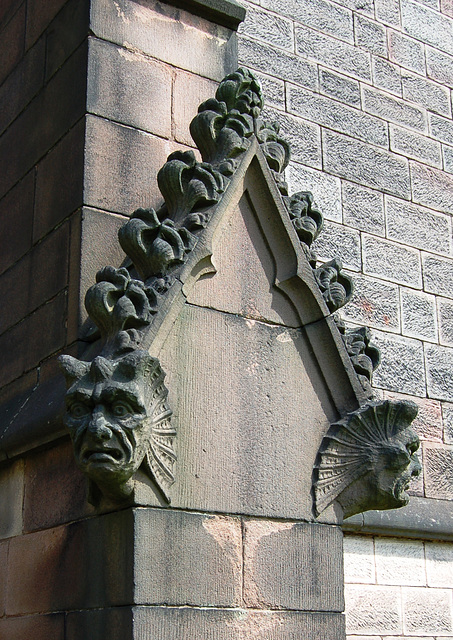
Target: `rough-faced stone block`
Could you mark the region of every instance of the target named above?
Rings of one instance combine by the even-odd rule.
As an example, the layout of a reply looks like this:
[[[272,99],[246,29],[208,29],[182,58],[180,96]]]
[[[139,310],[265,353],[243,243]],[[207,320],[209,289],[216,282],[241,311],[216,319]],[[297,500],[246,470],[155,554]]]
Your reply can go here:
[[[34,640],[48,640],[50,637],[53,640],[65,640],[65,617],[64,613],[50,615],[44,615],[24,616],[16,618],[8,618],[0,619],[0,637],[10,640],[24,640],[30,638]]]
[[[359,83],[356,81],[323,68],[320,68],[320,91],[325,94],[342,102],[353,106],[360,107],[361,100]]]
[[[452,608],[451,591],[443,589],[434,589],[419,587],[404,587],[402,591],[404,623],[404,632],[409,635],[416,634],[422,635],[449,636],[453,633],[453,624],[452,620],[453,614]]]
[[[352,275],[354,282],[354,293],[352,298],[342,310],[342,314],[346,320],[389,331],[399,331],[400,325],[400,309],[398,287],[395,285],[366,277],[353,273]]]
[[[262,72],[274,76],[279,79],[293,82],[312,89],[316,89],[318,85],[318,78],[317,69],[315,64],[300,57],[283,51],[279,51],[260,42],[242,36],[238,38],[238,55],[239,63]]]
[[[425,546],[427,581],[428,587],[434,587],[453,588],[453,547],[452,543],[433,542],[426,541]]]
[[[25,532],[43,528],[47,528],[91,514],[93,509],[87,504],[86,485],[84,477],[76,467],[71,443],[69,441],[32,455],[27,458],[25,472],[24,527]]]
[[[305,26],[298,25],[295,27],[296,43],[296,48],[298,53],[308,57],[325,66],[333,68],[353,78],[371,80],[371,71],[369,54],[354,47],[354,46],[313,30]]]
[[[285,113],[266,108],[262,112],[264,118],[269,121],[277,121],[280,126],[280,135],[290,144],[291,150],[291,159],[295,162],[301,163],[310,167],[320,168],[322,164],[321,155],[321,137],[319,125]]]
[[[431,45],[449,54],[453,54],[453,23],[452,19],[440,13],[411,0],[403,0],[401,4],[402,20],[402,25],[406,33],[415,38],[429,45]]]
[[[380,332],[373,335],[373,343],[381,350],[381,364],[374,374],[373,381],[375,386],[412,395],[424,396],[426,391],[424,370],[423,345],[419,341],[386,334]]]
[[[342,186],[343,216],[343,220],[346,225],[381,236],[385,235],[384,201],[383,196],[380,192],[367,189],[356,184],[343,181]]]
[[[345,535],[343,544],[344,550],[344,575],[346,583],[374,584],[376,580],[375,572],[374,549],[374,542],[372,537]]]
[[[384,90],[399,96],[403,96],[402,95],[401,70],[399,66],[395,65],[383,58],[373,56],[372,61],[373,83],[376,87]]]
[[[453,144],[453,124],[452,120],[439,116],[435,114],[429,114],[430,127],[431,135],[435,138],[450,145]]]
[[[312,192],[315,200],[325,219],[341,222],[342,218],[341,205],[341,184],[339,179],[324,172],[314,170],[303,166],[297,163],[292,163],[287,171],[287,177],[290,193],[301,191],[308,191]]]
[[[293,51],[294,47],[293,36],[293,26],[291,21],[279,15],[258,9],[250,5],[247,9],[246,17],[243,23],[239,27],[238,32],[264,41],[266,44],[287,50]],[[275,5],[271,8],[276,11]]]
[[[453,405],[449,403],[442,403],[442,410],[443,424],[444,428],[443,435],[444,442],[447,444],[453,444]]]
[[[446,299],[438,298],[437,302],[439,329],[439,340],[442,345],[453,347],[453,303]]]
[[[83,183],[85,136],[85,120],[81,119],[41,161],[38,165],[36,177],[36,199],[35,214],[33,224],[33,238],[35,243],[81,205],[83,200]]]
[[[311,611],[343,611],[343,601],[342,533],[337,527],[311,524],[281,523],[261,520],[245,522],[244,551],[244,600],[247,606],[254,608],[278,608]]]
[[[176,637],[184,637],[184,640],[245,640],[262,637],[268,640],[294,640],[294,638],[310,638],[310,640],[341,640],[344,636],[344,618],[341,614],[323,613],[310,613],[290,611],[253,611],[241,609],[209,609],[149,607],[135,607],[134,612],[134,626],[138,638],[156,637],[160,640],[172,640]]]
[[[416,203],[430,207],[437,210],[448,212],[452,210],[453,204],[453,176],[439,170],[413,162],[410,164],[413,199]]]
[[[330,131],[326,130],[323,133],[323,149],[324,169],[328,172],[369,187],[403,197],[409,197],[410,190],[409,173],[407,160],[383,150]]]
[[[383,538],[375,537],[375,550],[376,576],[378,584],[397,585],[409,585],[414,586],[426,584],[425,560],[423,542],[419,541],[414,541],[402,540],[395,538]]]
[[[398,634],[402,633],[402,610],[400,596],[400,589],[396,587],[355,584],[345,585],[346,617],[346,633],[356,635],[386,635],[394,633]]]
[[[88,67],[87,110],[93,114],[168,138],[171,137],[171,108],[173,72],[169,66],[151,59],[139,52],[123,47],[119,47],[95,38],[89,38]]]
[[[156,178],[157,173],[175,147],[174,143],[163,140],[147,133],[93,116],[88,116],[86,134],[85,187],[85,203],[89,206],[129,215],[138,207],[160,206],[162,198],[158,190]]]
[[[235,51],[235,37],[229,29],[219,26],[179,9],[153,1],[145,5],[127,0],[120,0],[115,4],[107,0],[96,0],[91,6],[91,28],[95,36],[122,46],[127,42],[129,48],[137,50],[152,57],[175,66],[218,81],[233,70]]]
[[[363,107],[365,111],[388,121],[421,131],[425,131],[427,127],[424,111],[404,101],[375,89],[364,87],[362,92],[363,100]]]
[[[450,367],[453,366],[453,350],[447,347],[442,347],[435,345],[427,345],[425,350],[428,390],[430,397],[448,401],[453,401],[453,383],[450,373]]]
[[[264,97],[265,97],[265,106],[285,110],[285,86],[283,81],[262,73],[254,72],[255,77],[257,78],[261,85]]]
[[[405,99],[414,102],[431,111],[448,116],[451,114],[451,107],[450,92],[447,88],[419,76],[405,73],[402,77],[403,95]]]
[[[398,0],[375,0],[374,4],[375,6],[375,13],[376,19],[386,24],[399,28],[401,22],[400,9]]]
[[[362,235],[362,242],[363,266],[364,273],[391,281],[411,286],[415,288],[421,288],[422,282],[420,255],[418,251],[407,248],[399,244],[389,242],[374,236]]]
[[[173,95],[173,114],[172,112],[175,139],[179,142],[193,146],[194,144],[190,134],[189,127],[190,123],[197,113],[198,107],[201,103],[215,95],[217,84],[210,80],[182,71],[177,70],[174,78]]]
[[[352,14],[347,9],[325,0],[318,0],[311,2],[304,0],[262,0],[260,5],[266,8],[281,15],[286,16],[298,22],[349,42],[353,42],[353,33]]]
[[[319,261],[323,262],[330,260],[335,257],[339,258],[345,268],[359,271],[361,268],[361,255],[360,234],[356,231],[334,223],[330,221],[327,221],[318,239],[313,243],[312,247]]]
[[[430,47],[426,47],[426,61],[427,73],[429,77],[453,88],[453,58],[442,51]]]
[[[142,604],[193,605],[200,606],[237,606],[241,604],[242,584],[242,542],[241,523],[239,519],[225,516],[211,516],[166,510],[140,509],[135,512],[135,580],[135,603]]]
[[[440,143],[425,136],[406,129],[390,125],[390,146],[391,150],[406,156],[437,167],[441,168],[442,164],[441,147]]]
[[[446,171],[450,173],[453,173],[453,147],[445,146],[447,145],[442,145],[443,167],[444,171]]]
[[[422,43],[407,36],[398,31],[390,30],[388,37],[389,57],[391,61],[407,69],[423,74],[425,73],[425,62],[424,49]]]
[[[424,285],[424,289],[429,292],[442,296],[453,298],[453,261],[436,256],[432,254],[422,254],[422,265]]]
[[[382,121],[356,110],[343,105],[339,102],[293,85],[287,85],[287,95],[288,111],[308,120],[357,138],[364,141],[381,146],[388,146],[387,126]]]
[[[0,469],[0,538],[7,538],[21,534],[23,526],[23,517],[22,512],[23,508],[24,488],[24,463],[22,459],[16,462],[7,464]],[[6,550],[2,546],[4,555]],[[5,567],[6,563],[0,566]]]
[[[386,31],[385,27],[377,22],[372,21],[359,14],[355,14],[354,19],[354,23],[355,41],[356,45],[367,50],[376,55],[387,56],[387,44]]]
[[[403,335],[433,342],[437,341],[437,324],[435,298],[429,295],[409,289],[401,289],[401,308],[402,330]]]
[[[425,487],[426,496],[442,500],[453,500],[453,449],[447,446],[435,445],[426,443],[424,447]]]

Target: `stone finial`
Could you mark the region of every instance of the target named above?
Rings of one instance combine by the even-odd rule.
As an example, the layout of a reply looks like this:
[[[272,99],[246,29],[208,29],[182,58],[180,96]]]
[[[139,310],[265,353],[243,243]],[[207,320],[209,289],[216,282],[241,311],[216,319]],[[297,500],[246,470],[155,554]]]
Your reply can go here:
[[[330,504],[335,501],[341,505],[345,517],[369,510],[398,508],[408,503],[409,498],[406,492],[412,478],[420,474],[421,468],[416,452],[419,447],[419,439],[410,426],[418,411],[417,405],[408,401],[393,401],[388,400],[381,402],[372,402],[347,415],[338,422],[332,425],[323,440],[315,467],[314,492],[315,512],[317,516]]]

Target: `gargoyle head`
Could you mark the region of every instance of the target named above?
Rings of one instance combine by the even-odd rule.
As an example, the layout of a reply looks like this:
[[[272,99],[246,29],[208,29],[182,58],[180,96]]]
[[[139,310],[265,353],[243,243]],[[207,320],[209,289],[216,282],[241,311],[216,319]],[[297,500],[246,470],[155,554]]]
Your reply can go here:
[[[78,466],[88,477],[90,484],[90,503],[98,503],[102,494],[111,501],[121,501],[131,494],[133,487],[132,478],[140,467],[156,483],[165,498],[167,488],[173,480],[172,469],[175,458],[172,445],[175,434],[170,425],[171,412],[166,403],[168,392],[163,382],[165,376],[157,359],[151,357],[144,351],[137,350],[116,358],[97,357],[91,362],[84,362],[67,355],[60,357],[60,364],[65,374],[67,385],[65,423],[70,433]]]

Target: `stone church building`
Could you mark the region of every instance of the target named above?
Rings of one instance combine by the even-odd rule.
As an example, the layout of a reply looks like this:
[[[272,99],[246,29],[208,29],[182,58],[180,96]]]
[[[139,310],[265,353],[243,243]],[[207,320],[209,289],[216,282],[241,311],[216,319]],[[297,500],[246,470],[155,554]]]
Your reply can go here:
[[[444,0],[0,0],[0,640],[453,640],[453,2]]]

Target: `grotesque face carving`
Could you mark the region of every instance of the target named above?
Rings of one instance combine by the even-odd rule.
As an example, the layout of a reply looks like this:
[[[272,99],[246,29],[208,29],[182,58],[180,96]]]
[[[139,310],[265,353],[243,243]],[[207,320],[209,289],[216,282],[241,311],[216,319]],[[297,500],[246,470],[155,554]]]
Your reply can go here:
[[[144,352],[136,351],[116,359],[97,358],[91,363],[81,362],[69,356],[62,356],[60,361],[68,382],[65,422],[73,442],[76,461],[79,467],[103,495],[116,501],[126,498],[133,489],[132,477],[142,465],[146,473],[154,479],[163,491],[164,473],[168,472],[167,485],[172,481],[171,466],[171,446],[174,434],[169,425],[170,411],[166,405],[167,390],[163,384],[164,375],[157,361]],[[165,450],[166,459],[162,462],[158,446]],[[91,485],[92,501],[96,502],[95,491]],[[159,438],[157,443],[154,432],[158,426]],[[160,471],[159,478],[155,472],[158,467]]]

